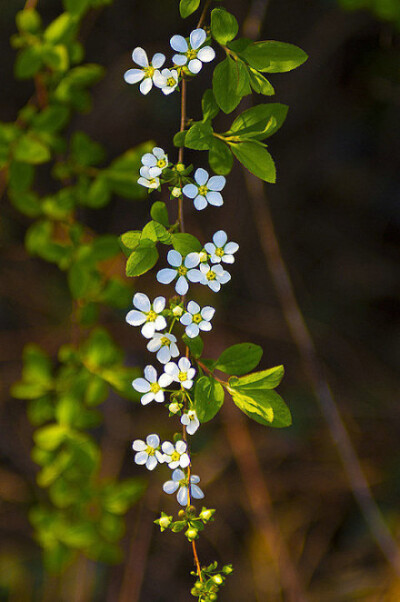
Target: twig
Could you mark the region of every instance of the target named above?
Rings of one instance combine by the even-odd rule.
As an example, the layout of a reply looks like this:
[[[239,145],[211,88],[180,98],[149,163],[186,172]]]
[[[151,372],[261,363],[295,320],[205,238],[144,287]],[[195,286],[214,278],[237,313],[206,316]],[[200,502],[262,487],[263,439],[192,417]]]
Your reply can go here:
[[[35,9],[38,3],[38,0],[26,0],[25,7],[24,5],[24,10],[33,9]]]

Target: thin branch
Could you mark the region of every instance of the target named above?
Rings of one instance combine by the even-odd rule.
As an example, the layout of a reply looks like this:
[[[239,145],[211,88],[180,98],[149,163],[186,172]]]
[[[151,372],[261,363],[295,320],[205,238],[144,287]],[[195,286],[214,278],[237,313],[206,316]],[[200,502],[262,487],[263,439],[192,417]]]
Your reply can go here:
[[[205,4],[198,23],[197,26],[197,28],[203,27],[202,26],[206,18],[208,10],[210,6],[212,0],[207,0]]]
[[[38,0],[26,0],[25,7],[24,5],[24,10],[33,9],[35,9],[38,3]]]

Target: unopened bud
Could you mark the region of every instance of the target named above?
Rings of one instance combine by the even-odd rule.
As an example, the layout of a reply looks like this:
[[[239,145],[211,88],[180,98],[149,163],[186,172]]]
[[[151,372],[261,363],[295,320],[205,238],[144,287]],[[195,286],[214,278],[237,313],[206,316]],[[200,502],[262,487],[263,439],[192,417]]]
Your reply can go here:
[[[199,516],[200,519],[206,522],[210,520],[213,514],[213,512],[212,511],[208,509],[203,509],[205,510],[202,510]]]
[[[181,197],[182,193],[182,189],[179,187],[174,187],[171,192],[171,194],[174,198],[178,198]]]
[[[214,576],[213,575],[212,580],[215,584],[220,585],[223,583],[223,579],[221,575],[219,574],[218,574]]]
[[[180,163],[176,164],[176,170],[179,172],[183,172],[185,169],[185,165],[183,163]]]
[[[186,516],[186,512],[183,510],[181,510],[178,512],[178,516],[181,518],[185,518]]]
[[[170,526],[171,522],[171,521],[170,517],[166,516],[162,516],[159,520],[159,524],[161,528],[166,529]]]
[[[170,403],[168,407],[170,412],[174,414],[178,413],[180,411],[180,407],[178,403]]]
[[[182,307],[178,305],[172,309],[172,312],[175,317],[181,317],[184,311]]]
[[[185,533],[185,534],[189,541],[191,541],[197,538],[198,534],[197,530],[193,528],[189,528]]]
[[[207,252],[203,250],[199,254],[199,259],[201,263],[206,262],[208,260],[208,256]]]

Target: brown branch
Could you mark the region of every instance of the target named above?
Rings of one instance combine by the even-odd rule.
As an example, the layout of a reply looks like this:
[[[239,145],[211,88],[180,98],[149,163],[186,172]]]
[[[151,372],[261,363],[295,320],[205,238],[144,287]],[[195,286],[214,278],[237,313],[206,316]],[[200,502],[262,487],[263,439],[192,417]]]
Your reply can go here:
[[[26,0],[25,7],[24,5],[24,10],[35,9],[38,3],[38,0]]]
[[[208,10],[210,6],[212,0],[207,0],[207,2],[205,4],[198,23],[197,25],[197,29],[198,28],[202,27],[203,24],[207,15]]]

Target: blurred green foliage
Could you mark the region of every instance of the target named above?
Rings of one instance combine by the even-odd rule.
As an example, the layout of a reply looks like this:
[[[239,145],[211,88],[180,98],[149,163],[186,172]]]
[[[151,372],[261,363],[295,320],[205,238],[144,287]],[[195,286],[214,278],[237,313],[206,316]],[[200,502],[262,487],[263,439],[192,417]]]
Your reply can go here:
[[[399,30],[400,28],[400,0],[338,0],[341,7],[346,10],[355,10],[366,9],[371,11],[377,18],[394,23]]]

